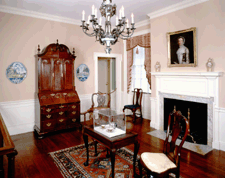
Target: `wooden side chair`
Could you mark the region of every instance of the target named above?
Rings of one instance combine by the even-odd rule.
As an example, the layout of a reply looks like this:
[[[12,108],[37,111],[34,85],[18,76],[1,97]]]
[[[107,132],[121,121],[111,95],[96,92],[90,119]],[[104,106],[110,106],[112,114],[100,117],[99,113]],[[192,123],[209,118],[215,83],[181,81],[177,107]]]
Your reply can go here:
[[[142,177],[142,165],[147,171],[148,177],[151,175],[155,177],[164,177],[169,175],[169,173],[174,173],[176,176],[176,178],[179,178],[180,170],[180,161],[181,149],[186,138],[189,132],[189,124],[188,120],[184,117],[180,111],[175,111],[170,114],[168,120],[168,124],[166,138],[164,142],[164,144],[163,153],[157,153],[145,152],[141,154],[141,159],[140,157],[139,165],[140,177]],[[176,141],[182,130],[184,131],[184,135],[179,145],[175,145]],[[169,138],[169,135],[171,135],[171,138]],[[172,129],[169,128],[172,127]]]
[[[96,110],[106,109],[111,107],[111,94],[117,90],[115,90],[109,93],[103,93],[101,92],[93,93],[91,98],[92,104],[90,108],[86,111],[80,114],[83,115],[84,115],[84,124],[86,124],[86,114],[89,114],[89,116],[92,116],[88,118],[90,119],[92,118],[93,111]]]
[[[133,100],[133,104],[131,105],[125,105],[123,109],[123,113],[125,109],[128,109],[132,111],[133,113],[133,122],[137,121],[136,120],[136,115],[140,116],[141,120],[143,119],[142,116],[142,100],[143,90],[140,88],[136,88],[134,89]],[[136,113],[137,110],[141,111],[140,112],[140,114]]]

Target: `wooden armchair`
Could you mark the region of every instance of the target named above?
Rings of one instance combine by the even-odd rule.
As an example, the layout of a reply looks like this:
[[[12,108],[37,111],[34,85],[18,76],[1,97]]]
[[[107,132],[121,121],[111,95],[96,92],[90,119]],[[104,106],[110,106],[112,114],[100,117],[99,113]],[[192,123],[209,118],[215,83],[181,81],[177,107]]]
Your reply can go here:
[[[189,132],[189,123],[187,119],[182,115],[180,111],[175,111],[170,114],[168,120],[168,124],[166,138],[164,144],[163,153],[157,153],[145,152],[141,154],[141,159],[140,157],[139,165],[140,177],[142,177],[142,165],[147,171],[148,177],[151,175],[155,177],[167,177],[170,173],[174,173],[176,176],[176,178],[179,178],[180,170],[180,161],[181,149],[186,138]],[[183,128],[184,134],[184,135],[182,139],[179,144],[180,145],[176,145],[176,141],[182,130]],[[171,139],[170,140],[169,135],[171,135]],[[172,129],[169,128],[172,127]]]
[[[91,97],[92,104],[90,108],[86,111],[80,114],[83,115],[84,115],[84,124],[86,124],[86,114],[90,114],[92,116],[94,110],[98,110],[110,108],[111,106],[111,94],[117,90],[115,90],[109,93],[101,93],[103,92],[93,93],[92,95],[92,99]],[[90,117],[89,117],[90,119],[92,118]]]

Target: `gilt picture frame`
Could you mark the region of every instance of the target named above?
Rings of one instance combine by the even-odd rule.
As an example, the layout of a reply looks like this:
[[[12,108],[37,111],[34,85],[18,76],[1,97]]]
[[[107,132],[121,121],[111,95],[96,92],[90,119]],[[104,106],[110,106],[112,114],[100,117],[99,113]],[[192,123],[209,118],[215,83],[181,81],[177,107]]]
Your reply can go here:
[[[168,48],[168,67],[196,67],[197,65],[196,36],[196,27],[193,27],[191,28],[179,31],[172,32],[168,32],[167,34]]]

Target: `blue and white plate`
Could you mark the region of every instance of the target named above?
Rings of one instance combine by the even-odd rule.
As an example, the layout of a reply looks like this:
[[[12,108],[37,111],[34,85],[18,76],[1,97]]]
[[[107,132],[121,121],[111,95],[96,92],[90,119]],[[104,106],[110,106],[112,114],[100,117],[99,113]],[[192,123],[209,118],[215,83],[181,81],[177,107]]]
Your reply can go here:
[[[22,82],[26,77],[27,75],[27,71],[25,67],[22,63],[18,62],[13,62],[6,70],[6,75],[9,80],[13,83],[18,84]]]
[[[87,65],[85,64],[81,64],[76,70],[76,75],[79,80],[83,82],[83,81],[87,80],[88,76],[89,78],[90,71]]]

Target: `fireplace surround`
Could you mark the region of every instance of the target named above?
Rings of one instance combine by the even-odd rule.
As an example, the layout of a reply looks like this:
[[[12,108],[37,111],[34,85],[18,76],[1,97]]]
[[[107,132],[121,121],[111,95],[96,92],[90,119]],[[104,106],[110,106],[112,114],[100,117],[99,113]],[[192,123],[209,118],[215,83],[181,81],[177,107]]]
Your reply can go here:
[[[221,72],[189,72],[185,73],[181,72],[154,72],[150,73],[155,77],[155,84],[156,96],[154,105],[152,101],[151,118],[151,126],[159,130],[164,130],[164,108],[163,110],[164,104],[164,98],[169,98],[187,101],[198,102],[207,104],[207,145],[211,146],[214,148],[218,148],[219,138],[218,139],[219,131],[218,119],[215,119],[215,109],[218,108],[219,102],[219,77],[224,74]]]

